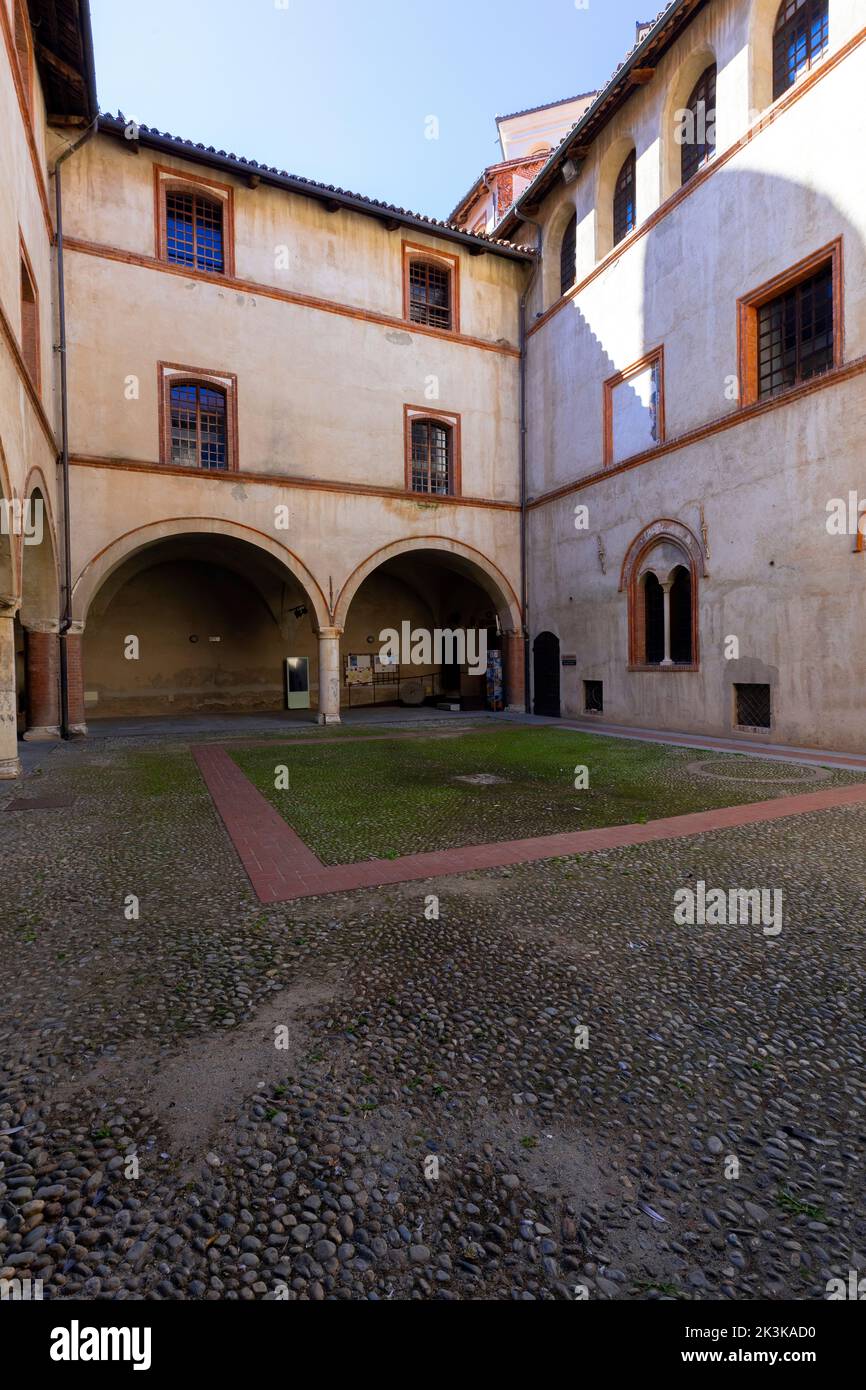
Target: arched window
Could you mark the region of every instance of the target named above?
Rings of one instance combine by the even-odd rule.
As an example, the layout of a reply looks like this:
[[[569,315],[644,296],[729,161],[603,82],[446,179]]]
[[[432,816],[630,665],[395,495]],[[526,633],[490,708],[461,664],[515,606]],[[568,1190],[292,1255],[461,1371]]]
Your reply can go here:
[[[222,273],[225,268],[223,210],[221,203],[193,192],[182,190],[169,190],[166,194],[165,249],[167,261],[203,271]]]
[[[454,491],[454,469],[453,428],[435,419],[413,419],[411,426],[411,488],[413,492],[449,495]]]
[[[773,94],[774,100],[791,87],[802,73],[810,68],[827,50],[829,39],[829,0],[782,0],[777,17],[773,43]]]
[[[413,259],[409,266],[409,319],[413,322],[441,329],[452,329],[451,273],[445,266],[429,260]]]
[[[574,285],[576,278],[576,242],[577,216],[576,211],[570,218],[563,235],[560,251],[560,294],[564,295]]]
[[[622,568],[619,591],[627,594],[629,640],[628,661],[631,670],[698,670],[698,591],[700,576],[707,576],[704,550],[698,538],[681,522],[662,518],[645,527],[629,546]]]
[[[691,574],[689,569],[682,565],[675,569],[669,597],[670,615],[670,657],[675,665],[690,665],[693,659],[692,642]]]
[[[616,181],[613,202],[613,245],[619,244],[637,225],[636,193],[636,152],[632,150],[624,162]]]
[[[643,666],[691,666],[693,662],[693,619],[691,570],[683,563],[668,569],[670,547],[665,546],[655,557],[651,554],[644,563],[638,583],[637,597],[641,620],[637,636],[636,664]]]
[[[690,96],[683,114],[682,138],[682,183],[686,184],[696,172],[712,158],[716,147],[715,124],[715,113],[717,68],[715,63],[707,67],[698,80]]]
[[[227,406],[225,391],[209,383],[183,382],[172,384],[170,390],[170,462],[178,466],[218,470],[229,468],[228,449]]]
[[[664,596],[661,584],[654,572],[650,571],[644,575],[642,579],[644,610],[644,639],[643,662],[649,665],[660,665],[664,658]]]

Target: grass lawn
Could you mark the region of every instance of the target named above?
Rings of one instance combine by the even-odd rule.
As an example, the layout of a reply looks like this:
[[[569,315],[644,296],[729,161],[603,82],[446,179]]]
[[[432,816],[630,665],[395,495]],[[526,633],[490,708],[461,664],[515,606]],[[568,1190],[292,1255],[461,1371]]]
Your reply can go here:
[[[283,745],[228,749],[238,765],[325,864],[340,864],[368,858],[394,858],[417,852],[638,822],[797,793],[862,780],[854,773],[835,773],[820,783],[798,766],[620,739],[549,727],[530,729],[513,726],[474,730],[454,738],[423,738],[316,747]],[[494,785],[479,785],[457,780],[480,773],[504,779]],[[277,767],[289,768],[289,790],[275,789]],[[588,768],[589,787],[575,790],[575,769]],[[706,763],[715,775],[701,777],[688,769],[696,760]]]

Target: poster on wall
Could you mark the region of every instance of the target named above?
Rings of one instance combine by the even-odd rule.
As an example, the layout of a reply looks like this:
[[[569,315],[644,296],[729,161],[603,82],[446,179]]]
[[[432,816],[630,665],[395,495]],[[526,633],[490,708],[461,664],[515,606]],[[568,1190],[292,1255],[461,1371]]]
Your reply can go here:
[[[357,655],[348,655],[346,661],[346,682],[347,686],[368,685],[373,684],[373,676],[372,657],[368,654],[361,654]]]

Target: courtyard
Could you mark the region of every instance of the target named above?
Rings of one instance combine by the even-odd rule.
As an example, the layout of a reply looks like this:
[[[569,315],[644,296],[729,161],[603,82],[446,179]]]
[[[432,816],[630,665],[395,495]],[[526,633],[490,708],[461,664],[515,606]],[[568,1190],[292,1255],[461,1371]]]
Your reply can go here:
[[[0,1020],[0,1277],[42,1279],[46,1297],[194,1299],[825,1299],[828,1282],[866,1263],[863,994],[865,769],[627,740],[528,720],[391,714],[326,729],[274,719],[94,728],[89,742],[25,747],[25,781],[0,793],[0,830],[6,852]],[[257,798],[267,835],[285,833],[327,873],[372,872],[366,886],[263,901],[205,772],[213,758],[232,769],[231,796]],[[674,893],[697,884],[782,890],[785,925],[775,938],[753,923],[676,925]],[[400,878],[412,856],[441,859],[452,871]],[[618,837],[556,854],[583,834]],[[475,863],[490,848],[514,862]]]

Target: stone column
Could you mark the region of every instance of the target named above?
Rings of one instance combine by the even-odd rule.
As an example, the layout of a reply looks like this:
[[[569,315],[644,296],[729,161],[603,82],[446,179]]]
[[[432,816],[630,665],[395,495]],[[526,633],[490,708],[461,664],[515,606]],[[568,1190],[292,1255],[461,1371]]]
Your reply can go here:
[[[57,622],[33,623],[25,631],[25,653],[27,680],[27,728],[23,738],[28,741],[41,741],[60,737],[59,647],[58,626]]]
[[[80,622],[73,622],[67,634],[59,639],[65,644],[67,673],[69,735],[75,737],[84,737],[87,733],[85,703],[84,699],[83,640],[84,624]]]
[[[0,780],[7,780],[21,776],[21,766],[18,754],[17,729],[17,696],[14,619],[18,608],[18,599],[0,596]]]
[[[667,667],[674,664],[671,658],[671,642],[670,638],[671,632],[670,597],[673,580],[662,581],[664,616],[664,655],[661,665]]]
[[[340,639],[343,633],[343,629],[332,627],[319,629],[319,658],[318,667],[319,687],[318,722],[325,725],[341,723],[340,708]]]
[[[509,632],[504,634],[504,646],[503,657],[505,692],[505,703],[507,711],[525,713],[525,688],[524,641],[522,634],[518,632]]]

